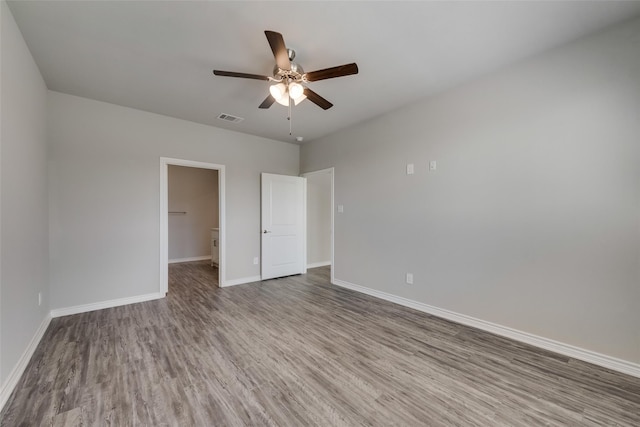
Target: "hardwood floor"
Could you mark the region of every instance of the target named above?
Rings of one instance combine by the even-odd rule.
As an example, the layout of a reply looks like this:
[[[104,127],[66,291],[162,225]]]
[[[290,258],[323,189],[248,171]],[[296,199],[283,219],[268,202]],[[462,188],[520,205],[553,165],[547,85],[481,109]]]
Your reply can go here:
[[[28,367],[0,417],[2,426],[148,425],[153,426],[320,425],[433,426],[448,425],[511,426],[640,426],[640,380],[418,312],[329,284],[329,267],[310,270],[308,274],[221,289],[216,288],[213,270],[204,262],[170,265],[170,295],[165,299],[53,319]]]

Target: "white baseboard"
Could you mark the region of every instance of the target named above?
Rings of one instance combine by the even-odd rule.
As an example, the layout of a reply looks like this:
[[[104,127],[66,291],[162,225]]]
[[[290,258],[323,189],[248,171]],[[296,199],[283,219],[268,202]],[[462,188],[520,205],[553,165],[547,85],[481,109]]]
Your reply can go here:
[[[47,314],[41,323],[27,347],[5,381],[0,390],[0,412],[3,408],[21,377],[25,370],[38,345],[51,321],[52,318],[50,314]]]
[[[228,280],[223,283],[220,287],[228,287],[242,284],[256,282],[261,281],[261,276],[257,275],[259,276],[254,276],[236,279]]]
[[[331,282],[336,285],[385,300],[458,323],[486,331],[560,354],[629,375],[640,378],[640,364],[627,361],[560,342],[479,319],[415,301],[341,280],[335,279]]]
[[[310,268],[314,268],[326,266],[332,265],[330,260],[328,261],[316,262],[312,263],[308,263],[307,266],[308,270]]]
[[[203,256],[193,257],[184,258],[172,259],[168,260],[168,264],[177,263],[189,262],[198,261],[209,260],[211,259],[211,255],[207,256]]]
[[[161,293],[151,293],[142,295],[111,300],[75,306],[51,310],[51,317],[53,318],[70,315],[88,312],[98,310],[147,301],[164,298],[166,296]]]

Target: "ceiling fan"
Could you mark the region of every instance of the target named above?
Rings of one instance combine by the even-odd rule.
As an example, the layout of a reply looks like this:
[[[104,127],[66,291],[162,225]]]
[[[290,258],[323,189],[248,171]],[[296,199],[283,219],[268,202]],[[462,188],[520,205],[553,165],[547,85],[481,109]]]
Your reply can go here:
[[[276,83],[270,87],[270,95],[260,104],[259,108],[268,109],[275,101],[290,108],[290,99],[297,105],[306,98],[326,111],[334,105],[310,89],[305,85],[311,82],[350,75],[358,73],[357,63],[352,63],[305,73],[299,64],[292,62],[295,57],[295,51],[287,49],[282,35],[277,32],[266,30],[265,34],[276,61],[273,72],[273,76],[269,76],[217,70],[213,70],[214,75],[219,76],[235,77],[268,81]]]

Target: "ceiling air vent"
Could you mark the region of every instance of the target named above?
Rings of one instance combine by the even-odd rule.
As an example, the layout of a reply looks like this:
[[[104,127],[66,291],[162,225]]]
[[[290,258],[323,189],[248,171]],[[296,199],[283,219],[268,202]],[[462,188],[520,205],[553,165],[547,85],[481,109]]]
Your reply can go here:
[[[223,113],[221,113],[217,118],[227,122],[238,123],[244,120],[244,118],[238,117],[231,115]]]

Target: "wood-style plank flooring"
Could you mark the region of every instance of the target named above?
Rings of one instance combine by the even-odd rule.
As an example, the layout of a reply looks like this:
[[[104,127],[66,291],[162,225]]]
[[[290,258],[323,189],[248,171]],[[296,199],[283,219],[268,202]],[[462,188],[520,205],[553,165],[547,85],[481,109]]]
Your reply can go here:
[[[59,318],[53,320],[1,416],[1,426],[129,426],[138,425],[161,426],[331,426],[335,425],[414,426],[476,425],[483,426],[640,426],[640,380],[418,312],[329,284],[329,268],[310,269],[309,274],[220,289],[215,286],[214,270],[205,262],[170,265],[170,295],[165,299]]]

